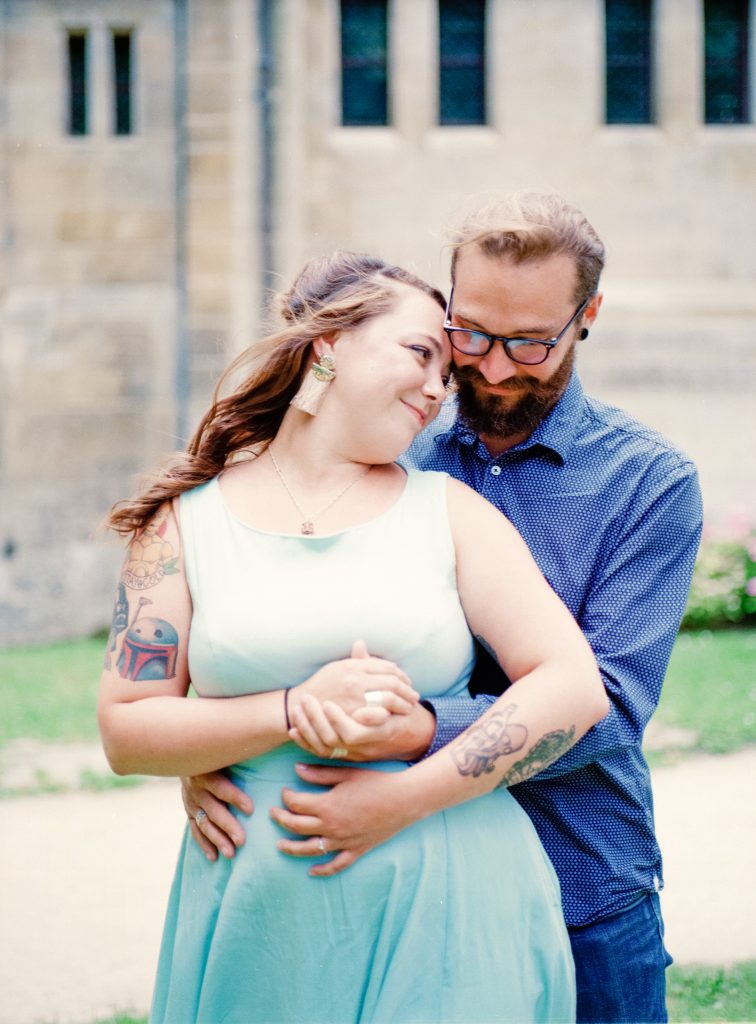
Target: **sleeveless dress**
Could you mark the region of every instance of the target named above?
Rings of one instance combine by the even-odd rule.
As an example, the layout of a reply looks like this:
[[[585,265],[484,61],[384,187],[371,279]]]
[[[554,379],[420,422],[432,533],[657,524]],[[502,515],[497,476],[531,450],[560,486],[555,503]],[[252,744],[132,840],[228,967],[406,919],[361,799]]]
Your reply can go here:
[[[354,1024],[358,1022],[553,1022],[574,1020],[574,972],[556,877],[530,820],[507,790],[498,790],[415,823],[332,879],[314,879],[306,873],[313,860],[287,857],[274,844],[285,833],[268,817],[284,786],[305,788],[292,765],[308,755],[289,742],[267,754],[232,766],[228,774],[254,798],[255,814],[243,820],[248,839],[231,861],[208,862],[186,831],[169,901],[150,1020],[155,1024]],[[275,535],[245,525],[229,512],[216,479],[181,496],[181,527],[193,612],[189,646],[191,682],[201,696],[222,697],[294,686],[328,661],[349,657],[354,639],[364,639],[370,652],[401,664],[423,697],[464,691],[472,667],[473,647],[456,589],[455,558],[447,513],[446,474],[410,470],[402,497],[385,513],[363,525],[325,536]],[[403,761],[368,765],[384,771],[402,771]]]

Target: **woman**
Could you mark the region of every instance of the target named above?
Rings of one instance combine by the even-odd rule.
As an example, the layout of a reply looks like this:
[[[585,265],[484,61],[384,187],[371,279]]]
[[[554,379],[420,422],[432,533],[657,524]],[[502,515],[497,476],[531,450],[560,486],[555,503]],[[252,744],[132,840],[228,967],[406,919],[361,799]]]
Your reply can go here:
[[[572,1019],[574,996],[571,960],[555,877],[528,818],[504,788],[494,791],[517,750],[527,751],[527,730],[517,721],[536,688],[551,695],[537,735],[579,738],[607,709],[591,653],[569,614],[547,586],[515,530],[479,496],[444,474],[405,472],[394,462],[443,401],[451,351],[443,333],[443,298],[420,279],[366,256],[339,253],[307,265],[281,303],[285,327],[236,361],[247,375],[225,399],[217,396],[180,463],[158,477],[146,494],[111,513],[111,525],[133,538],[123,571],[98,711],[105,749],[115,771],[175,775],[204,773],[234,762],[233,779],[251,792],[257,805],[245,845],[231,861],[208,863],[186,834],[170,900],[152,1011],[152,1022],[554,1021]],[[364,857],[342,876],[318,881],[278,848],[286,836],[265,811],[279,804],[281,787],[295,783],[299,743],[335,758],[358,761],[419,708],[418,697],[464,689],[472,666],[471,630],[491,646],[515,684],[477,725],[440,753],[407,770],[400,760],[373,764],[408,804],[420,800],[428,817]],[[480,744],[481,728],[497,738],[493,745]],[[200,699],[184,701],[190,680]]]

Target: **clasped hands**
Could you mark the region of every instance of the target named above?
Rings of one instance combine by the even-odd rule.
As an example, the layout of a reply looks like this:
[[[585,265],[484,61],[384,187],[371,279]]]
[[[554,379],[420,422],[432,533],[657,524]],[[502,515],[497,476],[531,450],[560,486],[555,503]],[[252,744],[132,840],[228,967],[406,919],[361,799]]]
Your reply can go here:
[[[433,737],[436,719],[422,705],[406,674],[396,664],[370,656],[363,641],[356,641],[350,658],[328,663],[304,683],[288,691],[289,737],[307,752],[322,758],[336,757],[361,762],[385,759],[413,759],[423,754]],[[305,782],[331,787],[323,792],[304,792],[286,788],[282,792],[283,807],[271,809],[271,817],[286,830],[304,839],[280,839],[278,848],[291,856],[322,857],[324,852],[334,852],[332,860],[315,864],[309,873],[320,876],[335,874],[409,823],[395,794],[397,780],[395,774],[340,767],[300,764],[296,772]],[[182,796],[193,836],[210,860],[216,859],[218,851],[230,858],[245,839],[243,828],[227,805],[233,805],[246,815],[253,812],[252,800],[220,771],[182,780]],[[381,693],[380,703],[365,694]]]
[[[394,756],[394,751],[388,748],[397,730],[396,715],[410,715],[420,699],[407,674],[392,662],[370,656],[364,642],[357,639],[352,647],[352,658],[329,662],[303,683],[289,691],[288,709],[291,726],[289,737],[304,750],[319,757],[336,757],[353,761],[373,761],[386,756]]]

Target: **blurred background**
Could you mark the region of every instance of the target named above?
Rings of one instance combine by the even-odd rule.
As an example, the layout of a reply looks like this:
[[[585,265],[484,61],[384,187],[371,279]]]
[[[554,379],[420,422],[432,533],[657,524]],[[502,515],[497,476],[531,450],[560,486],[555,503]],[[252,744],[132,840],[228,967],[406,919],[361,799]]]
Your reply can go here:
[[[416,270],[446,290],[449,272],[444,230],[474,197],[517,188],[556,188],[584,210],[608,246],[602,314],[578,361],[588,390],[624,407],[668,435],[699,463],[711,528],[742,529],[755,506],[756,132],[753,127],[755,6],[747,0],[124,0],[3,0],[0,7],[0,647],[90,634],[108,622],[121,546],[91,534],[111,503],[133,491],[135,477],[188,438],[226,360],[258,335],[271,292],[286,283],[308,255],[342,245],[371,251]]]
[[[133,492],[137,476],[189,438],[226,362],[261,333],[272,296],[311,254],[342,246],[371,251],[423,274],[448,292],[446,230],[470,204],[510,189],[557,189],[586,212],[609,250],[601,315],[578,357],[587,390],[651,423],[699,464],[708,522],[686,616],[644,750],[653,770],[658,829],[665,855],[667,942],[678,964],[668,973],[671,1021],[756,1020],[756,890],[751,882],[756,818],[756,174],[756,0],[0,0],[0,792],[5,842],[0,843],[0,1024],[144,1022],[176,844],[184,819],[174,783],[113,776],[99,747],[94,709],[104,643],[123,546],[95,530],[111,503]]]

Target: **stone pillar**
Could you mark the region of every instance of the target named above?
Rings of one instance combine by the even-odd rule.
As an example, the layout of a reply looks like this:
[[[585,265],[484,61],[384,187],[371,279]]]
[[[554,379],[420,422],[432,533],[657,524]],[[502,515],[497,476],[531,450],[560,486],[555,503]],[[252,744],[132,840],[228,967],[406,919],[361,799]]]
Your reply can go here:
[[[663,130],[678,139],[685,138],[698,131],[703,119],[703,5],[685,0],[656,0],[654,31],[655,36],[654,57],[654,73],[657,85],[656,121]]]

